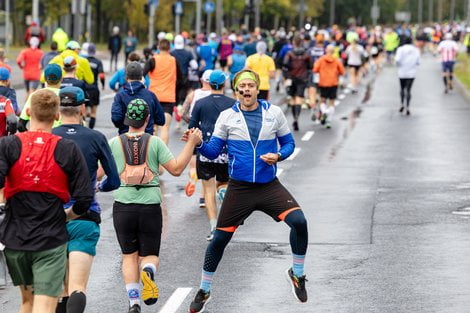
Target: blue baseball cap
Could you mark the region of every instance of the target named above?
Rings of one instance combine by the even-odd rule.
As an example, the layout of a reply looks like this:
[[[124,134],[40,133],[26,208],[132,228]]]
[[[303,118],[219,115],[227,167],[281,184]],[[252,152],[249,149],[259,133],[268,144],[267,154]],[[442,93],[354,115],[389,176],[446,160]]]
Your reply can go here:
[[[0,81],[5,81],[9,79],[10,77],[10,73],[7,68],[3,67],[0,67]]]
[[[50,83],[57,83],[61,80],[62,76],[62,71],[61,67],[57,64],[48,64],[45,69],[44,72],[44,76],[46,81]]]
[[[209,83],[212,85],[223,85],[225,82],[227,78],[226,74],[223,71],[219,70],[214,70],[211,74],[209,78]]]
[[[60,89],[59,93],[60,101],[60,106],[78,106],[82,104],[86,101],[84,93],[82,89],[78,87],[72,86],[68,86],[70,87],[65,87],[61,89]]]

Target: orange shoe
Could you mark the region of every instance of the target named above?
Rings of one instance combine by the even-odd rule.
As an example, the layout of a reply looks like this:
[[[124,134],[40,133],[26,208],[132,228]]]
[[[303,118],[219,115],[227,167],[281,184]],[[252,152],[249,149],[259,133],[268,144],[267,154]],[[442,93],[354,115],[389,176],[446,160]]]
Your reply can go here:
[[[194,193],[196,189],[196,183],[198,179],[196,173],[193,173],[190,177],[190,178],[185,188],[185,192],[188,197],[191,197]]]

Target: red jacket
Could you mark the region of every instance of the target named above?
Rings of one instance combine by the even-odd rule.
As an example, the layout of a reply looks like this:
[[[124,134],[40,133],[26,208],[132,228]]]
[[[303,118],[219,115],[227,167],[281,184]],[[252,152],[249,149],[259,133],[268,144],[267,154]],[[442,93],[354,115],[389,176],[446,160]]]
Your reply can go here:
[[[28,48],[21,51],[16,60],[17,63],[20,68],[23,69],[23,76],[24,80],[40,80],[41,74],[41,68],[40,61],[43,55],[43,51],[37,48]]]

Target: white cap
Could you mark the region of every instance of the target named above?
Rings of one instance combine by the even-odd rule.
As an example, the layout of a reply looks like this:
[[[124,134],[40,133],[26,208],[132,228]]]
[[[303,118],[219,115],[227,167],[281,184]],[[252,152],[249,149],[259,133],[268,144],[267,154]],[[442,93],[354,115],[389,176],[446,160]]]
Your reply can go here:
[[[29,44],[31,48],[37,48],[39,45],[39,39],[36,37],[31,37],[29,41]]]
[[[162,31],[160,32],[159,32],[157,36],[158,40],[166,39],[165,38],[166,33]]]
[[[120,30],[118,26],[114,26],[112,30],[113,32],[113,34],[118,34]]]
[[[213,70],[208,69],[210,70],[206,70],[203,72],[202,79],[203,81],[209,83],[210,79],[210,75],[212,74]]]
[[[80,55],[87,56],[88,56],[88,52],[89,42],[84,42],[86,43],[83,43],[81,48]]]
[[[211,34],[210,32],[209,38],[214,39],[218,38],[217,37],[217,34],[213,32]]]
[[[446,33],[445,35],[445,39],[448,40],[454,39],[453,38],[453,37],[452,33]]]
[[[177,49],[183,49],[184,47],[184,40],[183,36],[179,35],[177,35],[176,37],[175,35],[174,42],[174,48]]]

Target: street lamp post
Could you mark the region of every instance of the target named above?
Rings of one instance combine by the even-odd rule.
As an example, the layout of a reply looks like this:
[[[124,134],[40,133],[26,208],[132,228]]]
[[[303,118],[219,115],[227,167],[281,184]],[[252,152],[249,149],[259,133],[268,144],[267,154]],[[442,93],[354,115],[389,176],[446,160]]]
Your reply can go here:
[[[246,7],[244,19],[244,24],[247,30],[249,31],[249,23],[250,15],[249,8],[251,8],[251,0],[246,0],[245,3],[245,9]]]
[[[423,0],[419,0],[418,5],[418,24],[422,25],[423,15]]]
[[[428,18],[429,22],[433,22],[434,5],[434,0],[429,0],[428,13]]]
[[[305,0],[301,0],[300,3],[299,12],[300,10],[298,28],[300,30],[302,29],[304,24],[305,8]]]
[[[155,16],[156,6],[154,2],[152,1],[149,5],[149,28],[148,39],[149,45],[151,48],[154,44],[154,37],[155,39],[154,28]]]
[[[453,22],[455,18],[455,0],[451,0],[450,13],[450,21],[452,21]]]
[[[335,0],[330,0],[330,13],[329,22],[330,26],[333,25],[334,25],[335,21]]]
[[[38,22],[39,20],[39,0],[33,0],[32,7],[32,19],[33,21]]]

